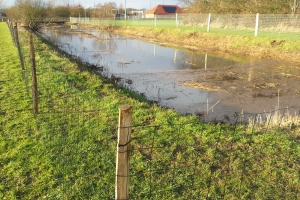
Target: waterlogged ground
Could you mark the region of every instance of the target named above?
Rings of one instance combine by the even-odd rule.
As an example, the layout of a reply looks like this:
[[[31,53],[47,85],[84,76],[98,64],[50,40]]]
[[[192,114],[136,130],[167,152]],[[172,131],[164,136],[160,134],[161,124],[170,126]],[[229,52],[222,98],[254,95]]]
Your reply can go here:
[[[225,120],[229,117],[242,113],[260,113],[273,111],[277,108],[295,107],[294,112],[300,107],[300,68],[299,64],[287,63],[269,60],[247,60],[232,56],[221,57],[214,55],[201,54],[200,52],[189,51],[182,49],[177,49],[166,46],[162,43],[153,43],[140,39],[133,39],[111,34],[95,29],[80,28],[76,26],[64,27],[48,27],[43,30],[44,36],[70,54],[96,67],[99,73],[105,76],[114,78],[119,83],[134,91],[143,95],[148,99],[167,107],[172,108],[184,114],[197,114],[207,120]]]

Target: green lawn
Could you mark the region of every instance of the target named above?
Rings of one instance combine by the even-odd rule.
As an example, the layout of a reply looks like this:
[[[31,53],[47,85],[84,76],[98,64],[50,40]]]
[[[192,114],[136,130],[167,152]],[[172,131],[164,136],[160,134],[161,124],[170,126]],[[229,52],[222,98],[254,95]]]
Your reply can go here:
[[[177,29],[176,22],[176,20],[166,20],[160,19],[155,21],[154,19],[150,19],[144,20],[146,19],[138,20],[127,20],[125,23],[125,20],[116,20],[112,23],[118,26],[125,26],[125,24],[128,26],[152,27],[162,28]],[[289,32],[263,31],[259,30],[258,35],[258,36],[262,38],[275,39],[299,40],[300,40],[300,33],[296,32]],[[253,30],[240,29],[222,28],[210,28],[209,32],[223,35],[227,35],[248,36],[246,37],[253,36],[254,38],[254,27]],[[179,29],[184,30],[191,30],[203,32],[207,32],[207,27],[205,26],[198,26],[184,25],[180,23],[178,26]]]
[[[300,151],[298,127],[277,129],[256,126],[216,124],[201,123],[195,116],[183,116],[173,111],[150,104],[143,98],[123,88],[117,87],[56,49],[34,36],[36,55],[39,102],[39,114],[33,116],[31,101],[31,75],[28,57],[28,33],[23,31],[19,33],[27,70],[22,71],[15,48],[6,25],[3,21],[0,25],[0,132],[0,199],[114,199],[116,140],[119,105],[128,104],[133,106],[133,131],[131,143],[130,174],[130,199],[300,199]]]
[[[95,25],[107,25],[122,26],[145,27],[152,28],[175,29],[191,31],[207,32],[207,26],[198,26],[186,25],[179,23],[177,27],[175,19],[156,19],[158,20],[150,19],[142,19],[118,20],[104,20],[92,19],[87,22],[82,21],[82,23],[87,23]],[[300,39],[300,32],[271,31],[259,30],[257,38],[264,39],[284,40],[295,41],[297,44]],[[210,33],[215,34],[222,36],[227,35],[234,36],[251,37],[255,38],[254,35],[254,30],[244,29],[222,28],[217,28],[211,27],[209,31]]]

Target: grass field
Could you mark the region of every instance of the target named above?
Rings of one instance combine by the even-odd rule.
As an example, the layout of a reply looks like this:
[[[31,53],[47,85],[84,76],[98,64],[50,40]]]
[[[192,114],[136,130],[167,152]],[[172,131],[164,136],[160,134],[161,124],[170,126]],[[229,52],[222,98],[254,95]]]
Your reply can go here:
[[[116,20],[112,23],[118,26],[125,26],[125,24],[129,26],[152,27],[163,28],[177,29],[176,22],[176,20],[166,20],[160,19],[155,22],[152,18],[147,20],[128,20],[125,22],[125,20]],[[262,30],[263,31],[259,31],[258,36],[263,38],[274,39],[278,39],[299,40],[300,38],[300,34],[297,32],[270,31],[266,31]],[[249,36],[253,36],[254,38],[254,27],[253,30],[242,29],[222,28],[210,28],[210,33],[213,33],[225,35],[230,35]],[[195,26],[179,24],[178,27],[179,29],[186,30],[205,32],[207,32],[207,27],[205,26]]]
[[[117,87],[87,68],[38,38],[34,37],[36,54],[39,101],[39,115],[32,114],[31,95],[31,75],[28,57],[28,33],[23,31],[19,33],[27,70],[22,71],[9,31],[5,23],[0,23],[0,105],[0,199],[114,199],[116,143],[118,112],[119,105],[128,104],[133,106],[133,133],[131,143],[132,148],[130,162],[130,199],[300,199],[300,151],[298,127],[277,129],[266,127],[261,128],[257,123],[252,126],[201,123],[195,116],[182,116],[174,111],[165,109],[149,103],[141,97],[123,88]]]

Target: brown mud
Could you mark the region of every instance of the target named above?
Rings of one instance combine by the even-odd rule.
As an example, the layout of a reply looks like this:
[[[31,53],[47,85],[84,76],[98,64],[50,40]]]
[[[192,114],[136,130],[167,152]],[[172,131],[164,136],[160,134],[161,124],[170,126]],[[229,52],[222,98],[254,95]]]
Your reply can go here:
[[[282,66],[277,66],[275,61],[269,60],[271,61],[265,61],[254,66],[246,65],[247,66],[232,67],[222,70],[189,70],[178,72],[166,72],[171,77],[181,80],[180,85],[196,88],[214,93],[214,98],[216,103],[219,101],[222,107],[219,113],[232,113],[233,110],[242,110],[247,113],[259,113],[273,111],[276,109],[291,107],[296,107],[300,108],[300,86],[300,66],[292,66],[288,67]]]

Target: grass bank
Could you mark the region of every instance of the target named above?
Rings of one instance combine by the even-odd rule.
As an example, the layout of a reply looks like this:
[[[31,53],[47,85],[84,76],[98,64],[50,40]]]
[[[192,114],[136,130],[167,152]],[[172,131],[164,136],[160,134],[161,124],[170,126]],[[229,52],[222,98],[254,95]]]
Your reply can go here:
[[[279,37],[280,33],[277,34],[265,32],[262,36],[256,37],[248,35],[239,35],[234,32],[239,30],[232,30],[222,29],[207,33],[203,30],[189,30],[170,28],[154,28],[148,27],[126,26],[115,26],[112,30],[114,33],[134,38],[139,37],[165,44],[196,50],[205,53],[217,54],[226,56],[230,54],[248,58],[255,58],[272,59],[298,63],[300,62],[300,39],[293,37],[293,33],[284,37]]]
[[[118,107],[122,104],[133,105],[133,133],[131,143],[132,148],[130,166],[130,199],[199,199],[208,198],[217,199],[221,198],[232,199],[254,198],[261,199],[300,199],[300,188],[300,158],[299,131],[298,127],[282,129],[261,128],[255,124],[250,127],[242,125],[232,126],[224,124],[208,124],[199,122],[195,116],[182,116],[175,112],[148,103],[141,97],[123,88],[115,86],[84,66],[65,55],[36,37],[34,39],[36,54],[39,101],[39,114],[33,116],[31,101],[31,75],[28,57],[28,32],[20,32],[23,55],[25,56],[25,71],[22,71],[18,60],[17,51],[13,44],[6,23],[0,23],[0,82],[0,199],[114,199],[115,165]]]

